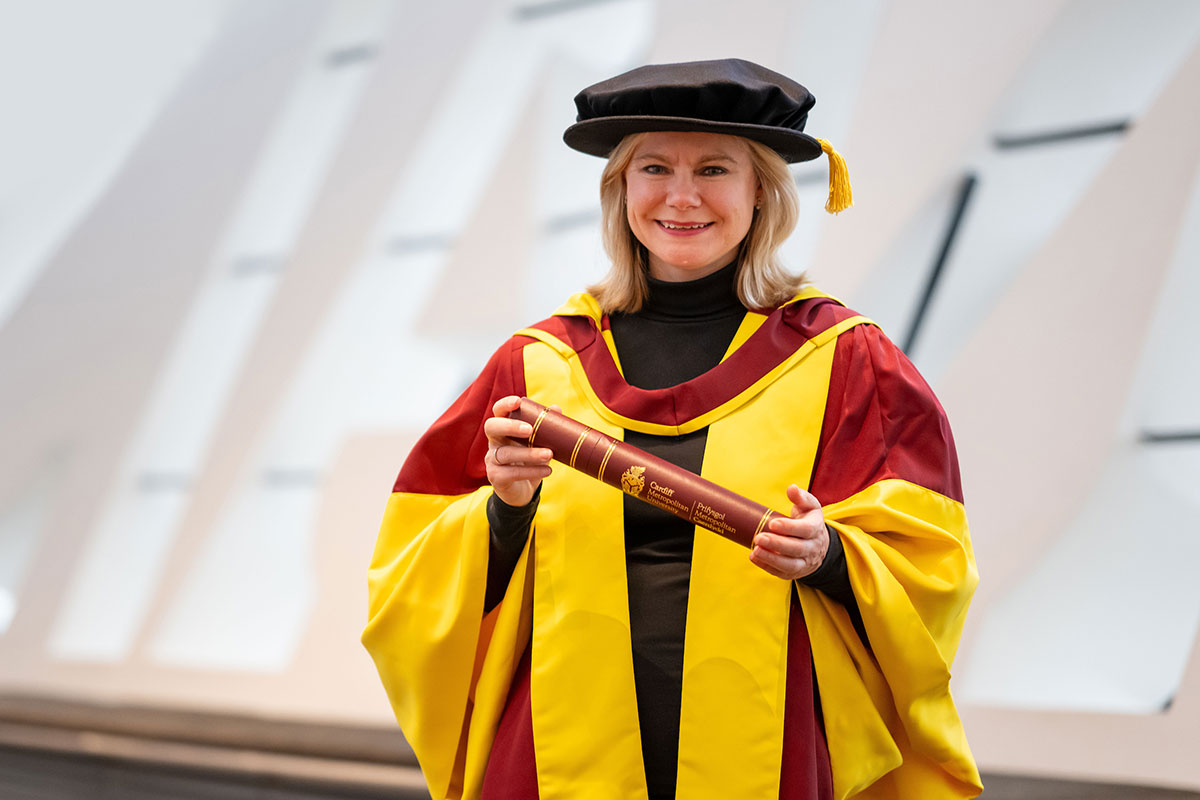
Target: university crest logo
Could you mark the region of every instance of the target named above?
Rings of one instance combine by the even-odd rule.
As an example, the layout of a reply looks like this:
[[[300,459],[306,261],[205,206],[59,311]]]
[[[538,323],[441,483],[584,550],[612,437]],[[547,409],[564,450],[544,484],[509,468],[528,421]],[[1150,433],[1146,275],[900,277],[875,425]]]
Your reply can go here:
[[[646,468],[643,466],[631,466],[621,475],[621,487],[624,492],[634,496],[638,496],[644,488],[645,482],[643,475]]]

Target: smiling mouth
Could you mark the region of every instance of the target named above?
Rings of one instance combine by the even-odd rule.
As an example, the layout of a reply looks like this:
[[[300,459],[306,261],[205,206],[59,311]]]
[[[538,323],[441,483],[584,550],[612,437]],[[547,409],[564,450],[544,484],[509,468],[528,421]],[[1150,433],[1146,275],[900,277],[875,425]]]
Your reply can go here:
[[[711,226],[713,222],[681,224],[669,222],[662,220],[656,220],[657,224],[661,227],[667,230],[678,231],[695,231],[704,229]]]

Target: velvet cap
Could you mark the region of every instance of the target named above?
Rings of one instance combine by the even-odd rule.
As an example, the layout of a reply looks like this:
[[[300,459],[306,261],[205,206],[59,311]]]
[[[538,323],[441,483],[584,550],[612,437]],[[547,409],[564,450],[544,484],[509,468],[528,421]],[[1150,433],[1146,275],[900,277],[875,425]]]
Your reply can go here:
[[[655,131],[693,131],[737,135],[768,145],[789,163],[811,160],[823,154],[819,141],[803,132],[809,110],[816,100],[805,87],[780,74],[741,58],[643,66],[585,88],[575,98],[577,121],[564,132],[564,140],[572,149],[606,158],[627,134]]]

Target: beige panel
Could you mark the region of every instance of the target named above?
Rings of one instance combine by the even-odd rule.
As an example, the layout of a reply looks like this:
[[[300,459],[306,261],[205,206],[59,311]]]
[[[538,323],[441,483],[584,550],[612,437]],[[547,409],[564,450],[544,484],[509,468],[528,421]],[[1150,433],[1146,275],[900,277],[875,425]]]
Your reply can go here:
[[[823,289],[853,302],[855,291],[868,279],[912,219],[948,185],[960,179],[971,152],[983,142],[995,106],[1063,5],[1065,0],[1022,0],[1000,3],[977,0],[950,3],[939,0],[900,0],[888,6],[863,78],[849,135],[837,145],[850,167],[856,206],[838,217],[838,225],[825,225],[813,261]]]
[[[372,235],[443,87],[451,79],[461,53],[444,47],[446,41],[470,41],[474,30],[463,21],[481,22],[481,15],[465,13],[463,8],[437,5],[397,15],[360,101],[360,109],[348,128],[305,229],[284,269],[279,287],[229,399],[229,411],[216,430],[212,454],[198,482],[162,579],[160,596],[139,637],[134,664],[122,679],[125,692],[138,692],[138,676],[151,672],[160,683],[168,680],[190,688],[216,702],[243,697],[254,707],[286,714],[297,709],[298,701],[288,688],[291,675],[262,679],[240,676],[222,690],[208,691],[211,675],[168,670],[151,662],[147,646],[164,621],[175,588],[182,585],[222,510],[246,475],[259,435],[270,428],[272,414],[285,397],[342,285],[360,265]],[[321,663],[295,661],[292,669],[299,675],[310,669],[324,674]],[[164,688],[160,696],[167,699],[181,690]],[[330,698],[307,696],[308,701],[318,705]]]
[[[137,662],[107,665],[76,663],[43,663],[5,681],[5,691],[43,693],[90,702],[130,703],[184,710],[242,713],[275,719],[341,721],[392,726],[394,722],[388,702],[369,657],[358,640],[366,615],[366,570],[388,493],[403,457],[420,432],[364,434],[347,442],[333,459],[315,524],[314,565],[318,568],[315,610],[295,660],[296,668],[280,676],[166,668]]]
[[[209,264],[212,251],[313,32],[323,4],[311,2],[238,6],[212,49],[197,63],[103,196],[54,256],[20,309],[9,320],[0,343],[0,437],[7,451],[0,465],[0,497],[20,488],[20,469],[60,447],[65,465],[58,478],[61,501],[41,534],[38,553],[29,570],[19,610],[4,641],[5,657],[0,659],[0,680],[43,679],[54,669],[42,663],[44,638],[51,628],[83,540],[94,525],[110,481],[189,301]],[[270,40],[276,58],[262,61],[259,46]],[[37,359],[28,356],[36,342]]]
[[[1179,227],[1200,156],[1200,53],[1198,49],[1127,139],[1071,215],[1028,264],[951,365],[939,390],[955,425],[979,557],[987,572],[980,600],[1003,588],[1069,520],[1106,460],[1158,294],[1179,236]]]
[[[962,715],[981,769],[1010,773],[1114,781],[1200,790],[1200,768],[1195,759],[1196,743],[1200,741],[1200,646],[1195,647],[1175,701],[1167,712],[1155,715],[1035,712],[989,708],[966,708]]]
[[[993,598],[1012,585],[1071,520],[1109,457],[1156,301],[1180,234],[1179,227],[1200,159],[1200,52],[1196,50],[1134,129],[1078,207],[1027,266],[952,365],[939,391],[955,425],[982,582],[970,620],[981,620]],[[977,754],[986,767],[1200,784],[1200,766],[1172,751],[1171,743],[1195,742],[1200,734],[1200,668],[1194,655],[1176,703],[1167,714],[1146,717],[1039,713],[970,709],[971,731]],[[970,636],[960,652],[969,656]],[[1114,647],[1122,646],[1115,630]]]
[[[472,336],[492,337],[496,331],[515,331],[529,322],[520,318],[535,232],[533,209],[535,146],[540,140],[537,136],[540,118],[534,111],[540,107],[541,92],[531,92],[520,123],[514,126],[509,142],[496,160],[495,169],[470,218],[458,228],[461,233],[416,326],[421,332],[456,339]]]
[[[275,694],[304,698],[304,714],[310,718],[392,722],[392,712],[369,656],[358,640],[366,621],[367,603],[366,566],[370,561],[383,510],[403,458],[422,431],[403,434],[364,434],[348,440],[331,462],[317,518],[314,554],[318,586],[314,612],[305,637],[294,657],[295,668]]]

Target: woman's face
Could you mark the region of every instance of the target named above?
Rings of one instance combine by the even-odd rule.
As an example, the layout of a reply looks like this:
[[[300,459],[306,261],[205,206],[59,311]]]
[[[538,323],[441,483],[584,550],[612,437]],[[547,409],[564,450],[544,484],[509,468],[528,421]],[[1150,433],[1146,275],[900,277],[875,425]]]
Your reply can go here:
[[[669,281],[691,280],[709,275],[732,261],[750,227],[760,186],[753,169],[748,148],[740,137],[701,132],[652,132],[642,137],[625,172],[628,223],[634,235],[648,249],[650,276]]]

